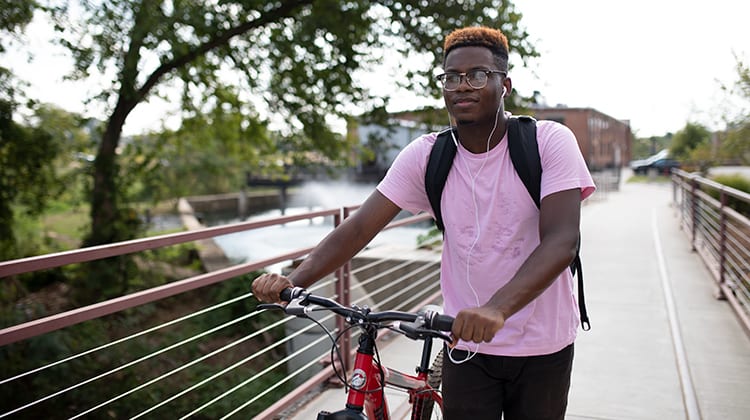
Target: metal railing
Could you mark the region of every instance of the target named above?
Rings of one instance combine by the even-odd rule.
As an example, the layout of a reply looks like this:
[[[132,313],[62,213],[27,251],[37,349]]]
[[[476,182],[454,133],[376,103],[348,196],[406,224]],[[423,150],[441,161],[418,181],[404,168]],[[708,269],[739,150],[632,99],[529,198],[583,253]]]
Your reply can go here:
[[[727,299],[746,331],[750,334],[750,221],[747,215],[734,209],[741,206],[750,210],[750,194],[745,193],[694,174],[677,170],[672,172],[673,200],[679,213],[681,225],[691,240],[692,249],[699,254],[716,282],[716,298]]]
[[[92,305],[17,324],[0,330],[0,358],[5,376],[0,378],[0,418],[154,417],[185,418],[198,415],[210,418],[224,418],[237,414],[248,417],[268,418],[287,408],[304,393],[324,383],[335,374],[332,367],[325,362],[332,346],[328,338],[312,324],[295,325],[295,319],[253,309],[256,303],[249,292],[249,274],[279,263],[292,263],[312,251],[307,247],[209,272]],[[373,254],[376,249],[362,253],[316,287],[346,303],[368,304],[379,309],[415,310],[439,297],[439,255],[425,251],[426,258]],[[13,275],[201,240],[227,234],[331,216],[335,228],[356,206],[203,229],[11,261],[0,262],[0,278]],[[353,339],[340,323],[328,323],[333,335],[342,333],[339,343],[342,349],[351,348]],[[389,229],[426,221],[430,216],[420,215],[390,223]],[[165,320],[166,308],[188,306],[192,309]],[[92,347],[82,348],[83,341]]]

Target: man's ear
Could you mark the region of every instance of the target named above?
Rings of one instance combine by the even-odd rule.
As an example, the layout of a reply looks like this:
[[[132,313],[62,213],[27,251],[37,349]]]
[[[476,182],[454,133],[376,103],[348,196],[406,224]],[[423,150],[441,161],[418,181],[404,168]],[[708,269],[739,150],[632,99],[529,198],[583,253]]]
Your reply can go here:
[[[502,96],[505,97],[509,96],[512,91],[512,82],[510,78],[506,76],[503,80],[503,91]]]

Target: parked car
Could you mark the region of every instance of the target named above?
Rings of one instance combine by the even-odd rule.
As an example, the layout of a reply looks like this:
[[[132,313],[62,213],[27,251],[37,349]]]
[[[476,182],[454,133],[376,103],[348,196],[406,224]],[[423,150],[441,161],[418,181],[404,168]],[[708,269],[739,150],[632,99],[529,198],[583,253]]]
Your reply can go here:
[[[646,160],[638,162],[631,166],[634,173],[644,175],[649,173],[649,171],[654,170],[659,174],[664,175],[670,175],[672,168],[680,168],[681,166],[680,162],[674,159],[668,158],[660,158],[655,160]]]

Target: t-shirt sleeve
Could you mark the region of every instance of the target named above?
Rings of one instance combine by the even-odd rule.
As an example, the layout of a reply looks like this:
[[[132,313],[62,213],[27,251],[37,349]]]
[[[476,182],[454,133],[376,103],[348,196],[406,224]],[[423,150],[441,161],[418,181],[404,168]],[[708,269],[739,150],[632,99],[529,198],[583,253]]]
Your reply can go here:
[[[541,198],[556,192],[577,188],[581,189],[581,200],[587,199],[596,189],[573,132],[567,127],[559,123],[551,121],[539,121],[537,127],[538,133],[537,137],[539,145],[541,162],[543,167],[541,186]]]
[[[411,142],[399,153],[383,179],[376,189],[399,207],[414,214],[426,211],[432,213],[425,189],[425,174],[427,161],[437,133],[431,133],[419,137]]]

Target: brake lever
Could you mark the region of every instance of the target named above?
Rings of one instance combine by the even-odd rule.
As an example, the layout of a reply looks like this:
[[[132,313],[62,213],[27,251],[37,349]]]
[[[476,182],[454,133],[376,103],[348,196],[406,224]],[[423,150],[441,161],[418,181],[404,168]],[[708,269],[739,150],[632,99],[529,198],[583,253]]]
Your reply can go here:
[[[269,304],[267,303],[261,303],[263,304],[259,304],[256,306],[256,310],[280,310],[284,311],[285,307],[283,305],[276,303]]]
[[[307,306],[308,302],[303,299],[299,298],[295,298],[286,305],[282,305],[277,303],[265,304],[260,304],[256,306],[256,309],[280,310],[290,315],[306,317],[310,310]]]
[[[309,311],[310,311],[308,307],[309,303],[306,298],[293,298],[287,305],[284,310],[287,314],[306,317]]]
[[[422,328],[420,323],[413,323],[397,322],[392,325],[406,336],[409,338],[416,340],[423,339],[426,337],[437,338],[441,339],[449,343],[454,342],[451,336],[445,333],[439,331],[423,328]]]

